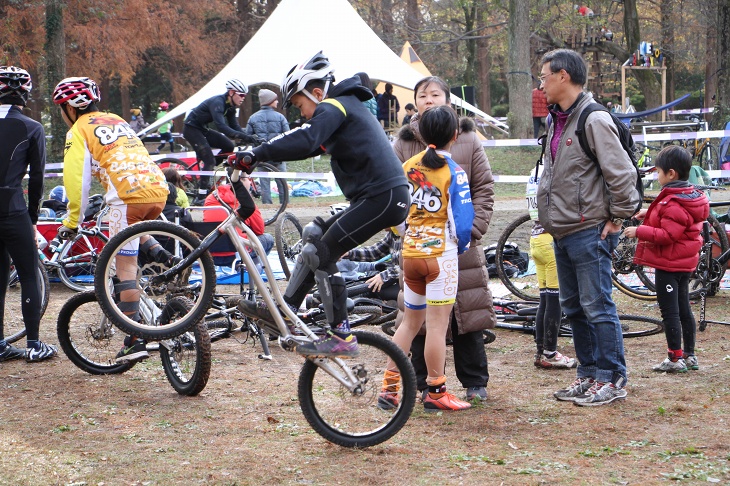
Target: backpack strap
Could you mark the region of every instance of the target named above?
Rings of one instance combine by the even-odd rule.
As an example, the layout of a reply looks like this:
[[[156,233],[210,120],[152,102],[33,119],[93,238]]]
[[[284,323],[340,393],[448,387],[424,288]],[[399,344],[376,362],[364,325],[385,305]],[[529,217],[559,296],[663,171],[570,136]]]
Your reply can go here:
[[[584,152],[593,162],[598,163],[597,157],[590,147],[585,132],[585,126],[588,116],[595,111],[601,111],[610,112],[603,105],[593,102],[586,106],[582,111],[579,116],[575,132],[578,137],[579,144]]]

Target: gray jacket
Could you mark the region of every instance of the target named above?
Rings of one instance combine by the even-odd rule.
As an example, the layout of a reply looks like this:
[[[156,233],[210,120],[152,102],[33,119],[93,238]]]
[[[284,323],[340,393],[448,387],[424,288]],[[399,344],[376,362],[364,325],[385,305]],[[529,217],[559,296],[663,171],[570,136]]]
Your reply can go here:
[[[599,225],[614,217],[629,218],[635,213],[640,197],[635,185],[636,171],[632,162],[621,146],[616,128],[608,113],[600,111],[592,113],[586,120],[585,131],[588,143],[598,158],[598,164],[592,161],[582,150],[575,131],[580,113],[594,98],[586,92],[569,114],[553,161],[549,144],[555,129],[555,122],[551,123],[547,138],[543,171],[538,188],[538,215],[540,223],[554,238],[558,239],[582,230]]]
[[[270,106],[263,106],[260,110],[252,115],[248,121],[245,132],[249,135],[255,135],[267,141],[282,133],[289,131],[289,126],[285,117]]]

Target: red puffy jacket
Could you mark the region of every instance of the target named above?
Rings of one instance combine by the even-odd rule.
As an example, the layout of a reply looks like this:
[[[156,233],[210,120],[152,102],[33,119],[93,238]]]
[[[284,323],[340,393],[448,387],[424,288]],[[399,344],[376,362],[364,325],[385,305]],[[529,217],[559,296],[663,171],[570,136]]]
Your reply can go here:
[[[637,229],[636,235],[639,240],[634,259],[635,263],[670,272],[691,272],[695,270],[699,257],[699,251],[702,245],[701,227],[709,214],[709,202],[704,193],[695,189],[692,185],[686,183],[678,186],[673,184],[665,186],[649,207],[643,222]]]
[[[538,89],[540,88],[535,88],[532,92],[532,115],[534,118],[541,117],[547,117],[548,113],[548,105],[546,96],[543,90]]]

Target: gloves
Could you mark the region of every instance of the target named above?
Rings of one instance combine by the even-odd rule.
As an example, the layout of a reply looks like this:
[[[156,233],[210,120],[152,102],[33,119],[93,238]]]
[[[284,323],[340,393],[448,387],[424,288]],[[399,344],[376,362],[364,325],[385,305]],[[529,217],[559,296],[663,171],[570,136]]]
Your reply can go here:
[[[244,143],[249,144],[255,146],[262,144],[265,140],[261,138],[256,135],[250,135],[243,133],[237,137]]]
[[[69,228],[62,224],[59,227],[57,233],[57,237],[62,240],[73,239],[77,235],[78,231],[75,227],[74,229]]]
[[[235,160],[233,164],[234,168],[242,170],[249,174],[252,172],[256,164],[256,157],[254,153],[249,151],[244,151],[236,153]]]

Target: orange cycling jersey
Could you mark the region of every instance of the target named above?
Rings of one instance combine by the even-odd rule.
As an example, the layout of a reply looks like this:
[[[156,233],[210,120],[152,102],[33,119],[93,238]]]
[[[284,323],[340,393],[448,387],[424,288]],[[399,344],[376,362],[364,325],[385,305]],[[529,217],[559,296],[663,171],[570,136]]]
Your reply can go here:
[[[108,205],[118,204],[154,203],[167,201],[168,187],[165,178],[158,166],[152,161],[144,145],[124,119],[114,114],[99,112],[92,112],[80,116],[69,131],[66,138],[64,158],[64,184],[69,201],[67,217],[63,222],[64,226],[76,228],[87,204],[92,175],[101,182],[106,192],[105,200]]]

